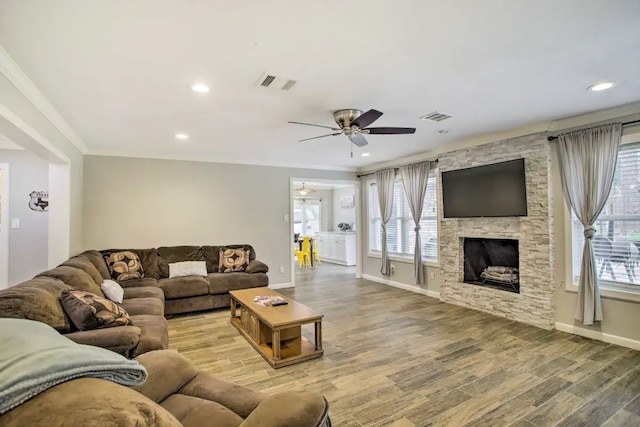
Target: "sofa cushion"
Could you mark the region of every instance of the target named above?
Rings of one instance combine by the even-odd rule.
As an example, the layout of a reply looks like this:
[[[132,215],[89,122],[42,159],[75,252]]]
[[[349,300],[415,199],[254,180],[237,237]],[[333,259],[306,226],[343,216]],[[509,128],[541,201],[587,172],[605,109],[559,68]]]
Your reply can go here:
[[[104,280],[100,287],[106,297],[110,300],[116,303],[122,303],[124,295],[124,289],[116,281],[112,280]]]
[[[217,427],[237,427],[244,421],[241,417],[225,407],[218,403],[195,397],[175,394],[170,396],[160,404],[180,421],[184,427],[199,427],[209,425],[213,419]]]
[[[252,246],[247,244],[241,244],[237,245],[213,246],[202,246],[201,249],[203,255],[207,263],[207,269],[208,273],[219,272],[219,255],[221,247],[232,248],[243,248],[249,250],[250,253],[249,258],[250,261],[255,259],[256,255],[254,250]]]
[[[158,287],[159,285],[158,280],[154,278],[148,277],[144,277],[144,278],[128,280],[120,283],[120,284],[124,289],[138,287]]]
[[[169,278],[169,269],[168,264],[171,263],[186,261],[206,261],[199,246],[173,246],[169,247],[160,247],[157,249],[158,257],[159,278]]]
[[[87,258],[83,256],[76,256],[67,260],[60,265],[65,266],[69,266],[81,269],[91,276],[95,283],[99,285],[104,281],[101,274],[91,261]]]
[[[51,277],[38,277],[0,291],[0,318],[15,318],[32,320],[44,323],[63,333],[71,330],[71,324],[63,309],[59,299],[63,290],[73,290],[70,286],[59,280]]]
[[[263,273],[257,273],[251,274],[243,272],[236,272],[232,273],[213,273],[209,274],[209,281],[213,289],[224,287],[227,291],[266,286],[268,285],[268,276]]]
[[[130,287],[124,288],[124,295],[123,299],[140,298],[148,298],[152,297],[164,302],[164,293],[159,287],[155,286],[143,286],[139,287]]]
[[[60,266],[53,269],[38,274],[37,277],[45,276],[46,277],[52,277],[62,281],[76,290],[93,293],[99,296],[104,297],[99,285],[84,271],[75,267],[67,266]]]
[[[240,272],[245,270],[249,263],[249,250],[242,248],[228,248],[224,247],[220,249],[218,271],[222,273]]]
[[[61,296],[62,305],[66,313],[78,329],[82,331],[128,325],[132,323],[126,310],[109,300],[91,293],[76,290],[70,291],[64,290]]]
[[[164,316],[164,302],[156,298],[149,297],[147,298],[133,298],[124,300],[120,305],[130,315],[141,315],[145,314],[150,315],[155,315]]]
[[[129,251],[120,251],[118,252],[107,252],[103,253],[104,257],[112,279],[116,281],[123,281],[142,278],[144,277],[144,270],[139,257],[135,252]]]
[[[172,299],[196,296],[205,295],[209,294],[209,284],[208,280],[200,276],[188,276],[184,277],[159,279],[159,287],[163,290],[166,299]]]
[[[209,283],[209,294],[216,295],[228,293],[229,289],[224,285],[224,283],[227,277],[233,277],[228,273],[210,273],[207,278]]]
[[[135,315],[130,317],[135,325],[139,327],[141,331],[140,338],[138,344],[132,352],[130,356],[135,357],[139,355],[150,351],[166,349],[168,346],[168,325],[166,320],[163,316],[151,315]]]
[[[110,279],[110,275],[102,254],[98,251],[94,250],[88,250],[78,255],[86,258],[94,265],[101,275],[103,280],[106,279]]]

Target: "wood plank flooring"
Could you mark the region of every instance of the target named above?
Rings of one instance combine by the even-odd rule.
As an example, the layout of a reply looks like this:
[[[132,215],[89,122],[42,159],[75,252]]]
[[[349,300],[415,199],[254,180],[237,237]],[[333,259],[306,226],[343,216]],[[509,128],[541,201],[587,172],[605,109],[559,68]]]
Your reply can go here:
[[[273,370],[229,322],[229,309],[169,319],[170,347],[178,350],[202,369],[239,384],[271,393],[291,389],[307,389],[322,392],[330,403],[330,414],[335,426],[507,426],[520,427],[551,426],[640,426],[640,352],[556,331],[548,331],[444,303],[432,298],[355,278],[353,269],[325,264],[297,275],[297,288],[280,291],[324,314],[323,329],[324,358]],[[312,327],[303,331],[306,337],[313,338]]]

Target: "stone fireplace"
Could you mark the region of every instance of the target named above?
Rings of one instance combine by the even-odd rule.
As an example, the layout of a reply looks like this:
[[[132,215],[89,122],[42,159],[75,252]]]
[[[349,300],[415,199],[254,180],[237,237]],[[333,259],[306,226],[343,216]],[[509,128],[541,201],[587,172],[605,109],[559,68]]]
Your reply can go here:
[[[553,269],[552,208],[550,181],[550,149],[545,134],[541,133],[496,142],[440,154],[438,166],[440,172],[523,158],[525,163],[528,215],[523,217],[475,218],[444,218],[440,211],[440,262],[442,279],[440,293],[442,301],[475,309],[547,329],[553,328],[555,320]],[[479,257],[473,261],[465,259],[472,252]],[[485,277],[505,279],[498,284]],[[512,268],[508,270],[499,268],[487,271],[489,266]]]
[[[465,238],[463,240],[464,283],[487,287],[515,293],[519,293],[519,259],[518,240],[512,239]]]

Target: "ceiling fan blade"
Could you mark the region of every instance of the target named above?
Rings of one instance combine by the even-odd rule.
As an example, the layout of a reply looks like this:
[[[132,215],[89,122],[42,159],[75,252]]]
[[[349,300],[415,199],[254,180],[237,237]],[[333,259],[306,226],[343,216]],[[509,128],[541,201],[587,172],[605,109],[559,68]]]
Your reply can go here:
[[[372,109],[357,117],[350,125],[354,125],[361,129],[366,127],[375,121],[383,115],[383,113],[378,111],[374,109]]]
[[[368,131],[369,134],[414,134],[417,128],[412,128],[390,127],[378,127],[376,128],[371,128],[363,129],[363,131]]]
[[[328,126],[313,124],[301,122],[292,121],[288,121],[288,123],[294,124],[298,124],[302,125],[318,127],[330,129],[336,131],[338,131],[342,129]]]
[[[333,136],[341,135],[343,133],[341,132],[338,132],[334,133],[320,136],[303,139],[298,141],[299,142],[300,142],[317,139],[326,137]]]
[[[364,137],[364,136],[358,133],[356,134],[352,134],[349,138],[353,144],[354,144],[359,147],[362,147],[368,144],[368,142]]]

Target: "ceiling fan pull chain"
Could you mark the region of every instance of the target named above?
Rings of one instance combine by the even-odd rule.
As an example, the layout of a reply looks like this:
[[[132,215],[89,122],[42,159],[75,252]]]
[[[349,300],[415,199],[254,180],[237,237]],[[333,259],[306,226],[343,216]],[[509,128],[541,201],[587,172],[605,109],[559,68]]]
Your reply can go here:
[[[351,154],[350,152],[350,155],[352,159],[353,157],[353,143],[350,143]]]

